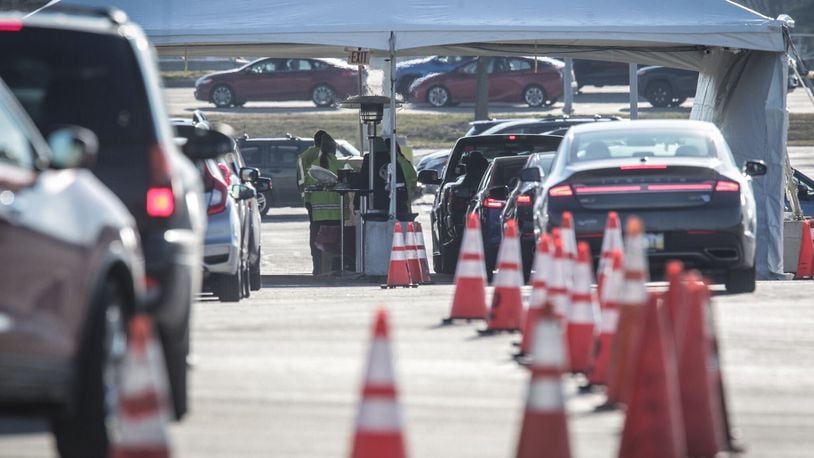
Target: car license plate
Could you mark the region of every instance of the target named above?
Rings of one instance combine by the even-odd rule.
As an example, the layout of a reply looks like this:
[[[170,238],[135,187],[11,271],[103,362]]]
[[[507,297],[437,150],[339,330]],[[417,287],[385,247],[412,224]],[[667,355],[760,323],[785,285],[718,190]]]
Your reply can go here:
[[[644,236],[647,248],[652,251],[660,251],[664,249],[664,233],[645,233]]]

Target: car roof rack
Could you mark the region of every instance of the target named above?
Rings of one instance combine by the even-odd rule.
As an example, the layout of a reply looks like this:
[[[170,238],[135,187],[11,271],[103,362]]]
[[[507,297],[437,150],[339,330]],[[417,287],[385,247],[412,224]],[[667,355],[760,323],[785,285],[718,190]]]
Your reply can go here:
[[[112,23],[116,25],[122,25],[128,21],[128,15],[123,11],[114,7],[96,7],[71,4],[65,4],[61,2],[44,7],[33,14],[39,14],[52,12],[55,13],[62,13],[80,16],[85,16],[108,19]]]

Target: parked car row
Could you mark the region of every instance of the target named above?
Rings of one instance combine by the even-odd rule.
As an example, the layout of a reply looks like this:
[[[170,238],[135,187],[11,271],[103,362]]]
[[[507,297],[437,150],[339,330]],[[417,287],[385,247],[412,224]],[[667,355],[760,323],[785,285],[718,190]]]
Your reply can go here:
[[[234,140],[194,114],[179,146],[164,107],[155,56],[142,30],[119,11],[55,6],[27,18],[16,12],[0,12],[0,179],[0,244],[5,261],[0,269],[0,413],[48,413],[59,454],[74,457],[109,456],[108,417],[118,403],[116,380],[124,355],[127,320],[137,312],[151,315],[167,368],[173,417],[180,420],[187,411],[187,358],[189,353],[191,304],[200,291],[204,270],[209,283],[220,260],[211,249],[214,216],[231,204],[242,220],[233,264],[238,266],[240,295],[259,285],[260,227],[255,193],[269,188],[256,170],[244,167]],[[222,281],[216,289],[223,300],[235,299],[234,283]]]
[[[624,219],[634,214],[644,221],[651,269],[659,275],[668,259],[678,259],[724,283],[729,293],[750,292],[755,288],[755,249],[756,215],[751,179],[766,173],[766,166],[761,161],[746,161],[739,169],[725,140],[714,124],[696,121],[671,120],[667,121],[628,121],[583,123],[573,126],[562,135],[529,135],[515,134],[471,136],[458,139],[441,177],[435,170],[427,169],[419,173],[419,181],[439,186],[431,212],[434,268],[438,273],[454,273],[462,235],[465,212],[475,212],[481,219],[487,272],[492,272],[504,225],[510,219],[516,220],[520,229],[524,276],[530,278],[535,242],[541,234],[559,226],[565,210],[573,213],[577,239],[588,242],[595,258],[599,257],[606,216],[613,209]],[[810,201],[814,182],[796,172],[801,202]]]

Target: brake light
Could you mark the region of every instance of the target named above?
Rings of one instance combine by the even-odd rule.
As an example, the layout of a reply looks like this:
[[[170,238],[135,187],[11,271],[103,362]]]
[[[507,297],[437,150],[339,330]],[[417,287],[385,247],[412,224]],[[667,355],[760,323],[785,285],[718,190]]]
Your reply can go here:
[[[228,193],[228,188],[225,182],[219,177],[214,174],[207,165],[206,171],[207,177],[206,181],[211,184],[211,189],[208,189],[210,197],[207,209],[207,214],[210,215],[221,213],[225,210]]]
[[[620,169],[624,171],[631,170],[662,170],[667,168],[667,165],[652,165],[646,164],[648,165],[633,165],[621,166]]]
[[[171,216],[174,211],[174,197],[172,188],[168,187],[152,187],[147,190],[147,199],[146,204],[148,217],[165,218]]]
[[[218,167],[220,170],[222,174],[224,179],[227,184],[231,183],[231,172],[227,165],[222,163],[218,163]]]
[[[674,184],[651,184],[647,186],[649,191],[712,191],[712,182],[707,182],[705,183],[696,183]]]
[[[562,185],[551,188],[549,191],[549,197],[565,197],[573,195],[573,191],[569,185]]]
[[[504,201],[502,201],[495,199],[491,197],[487,197],[483,202],[483,206],[486,208],[497,209],[504,207]]]
[[[608,185],[606,186],[580,186],[575,189],[577,194],[593,194],[616,193],[637,192],[642,190],[641,185]]]
[[[523,194],[518,196],[517,197],[516,202],[517,206],[527,206],[531,205],[531,196]]]
[[[517,137],[515,136],[517,135],[509,135],[508,138],[509,141],[515,141]]]
[[[722,192],[739,192],[739,184],[735,182],[727,181],[718,181],[715,187],[715,191]]]
[[[23,26],[22,20],[16,19],[9,19],[0,21],[0,32],[18,32],[22,30]]]

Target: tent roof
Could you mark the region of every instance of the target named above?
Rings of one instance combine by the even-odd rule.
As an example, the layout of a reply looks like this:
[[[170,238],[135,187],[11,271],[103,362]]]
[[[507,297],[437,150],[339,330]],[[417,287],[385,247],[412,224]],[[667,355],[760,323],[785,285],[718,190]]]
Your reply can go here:
[[[722,47],[783,52],[785,48],[781,21],[771,19],[728,1],[692,0],[573,0],[566,2],[551,0],[504,0],[496,4],[493,0],[315,0],[308,2],[296,0],[235,0],[225,3],[221,0],[164,0],[160,2],[146,2],[142,0],[63,0],[63,2],[119,7],[140,24],[154,44],[165,54],[184,47],[193,54],[238,54],[249,55],[280,54],[304,56],[345,56],[348,48],[365,48],[386,53],[391,31],[395,36],[395,48],[398,55],[424,55],[442,52],[465,54],[500,54],[517,48],[540,47],[543,51],[561,48],[573,50],[594,48],[635,49],[682,47]]]

